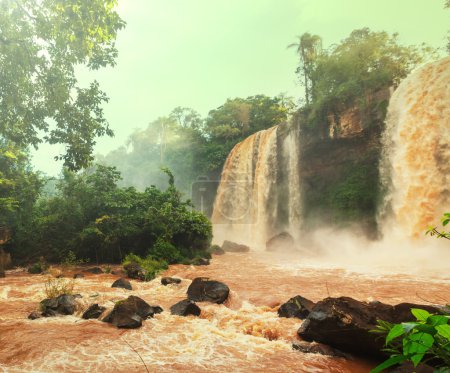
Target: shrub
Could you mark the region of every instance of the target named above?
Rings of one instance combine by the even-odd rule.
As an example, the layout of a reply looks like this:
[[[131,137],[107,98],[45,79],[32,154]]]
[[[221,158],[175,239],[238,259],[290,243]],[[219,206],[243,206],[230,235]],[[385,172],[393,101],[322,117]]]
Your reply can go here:
[[[61,266],[64,268],[77,266],[79,265],[87,262],[87,260],[81,259],[77,259],[76,255],[73,251],[69,250],[66,255],[61,262]]]
[[[413,363],[415,368],[421,362],[431,362],[435,366],[443,368],[450,368],[450,325],[448,325],[450,316],[444,315],[433,315],[426,311],[421,309],[411,309],[412,314],[416,317],[416,321],[412,322],[405,322],[398,324],[392,324],[385,321],[379,320],[376,329],[371,332],[386,335],[385,340],[386,349],[383,350],[392,354],[390,358],[372,370],[371,373],[377,373],[397,364],[408,361]],[[449,370],[437,370],[443,372]]]
[[[49,267],[49,265],[48,265],[43,257],[40,257],[38,262],[36,262],[29,267],[28,269],[28,273],[33,274],[39,274],[45,272]]]
[[[168,268],[168,265],[166,261],[162,260],[159,261],[154,259],[151,255],[147,256],[146,258],[142,258],[132,253],[127,254],[122,264],[125,266],[132,263],[135,263],[141,266],[146,272],[145,281],[149,281],[155,278],[158,273]]]
[[[73,294],[74,284],[74,280],[67,280],[63,278],[49,278],[45,284],[45,294],[47,298],[52,298],[57,297],[64,294],[68,295]]]
[[[174,264],[179,262],[183,258],[180,252],[175,246],[168,242],[159,238],[150,250],[148,254],[156,260],[163,260],[168,262],[168,264]]]

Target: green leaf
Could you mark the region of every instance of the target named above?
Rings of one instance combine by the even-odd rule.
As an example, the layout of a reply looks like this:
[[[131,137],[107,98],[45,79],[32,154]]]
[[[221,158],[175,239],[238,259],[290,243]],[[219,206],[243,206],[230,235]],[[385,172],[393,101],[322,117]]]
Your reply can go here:
[[[401,355],[395,355],[397,356],[393,356],[382,363],[370,371],[370,373],[378,373],[390,367],[400,363],[408,359],[405,356]]]
[[[389,332],[387,336],[386,337],[386,345],[394,339],[404,334],[406,332],[401,324],[396,324]]]
[[[448,325],[440,325],[436,326],[436,328],[437,332],[438,330],[438,334],[450,341],[450,326]]]
[[[411,308],[411,313],[415,316],[417,320],[422,321],[426,321],[429,316],[431,316],[431,314],[425,310],[413,308],[412,310]]]
[[[403,322],[405,323],[401,323],[401,327],[402,326],[405,333],[409,333],[409,332],[420,324],[416,322]]]
[[[418,354],[414,355],[410,358],[414,365],[414,367],[418,367],[417,366],[423,358],[424,356],[424,354]]]
[[[427,324],[434,326],[443,325],[444,325],[448,324],[448,320],[449,320],[446,316],[440,315],[433,315],[435,316],[430,316],[427,320]]]
[[[410,335],[406,338],[403,339],[403,355],[408,356],[419,354],[424,354],[433,346],[434,340],[433,336],[427,333],[419,332],[421,333],[415,333]]]

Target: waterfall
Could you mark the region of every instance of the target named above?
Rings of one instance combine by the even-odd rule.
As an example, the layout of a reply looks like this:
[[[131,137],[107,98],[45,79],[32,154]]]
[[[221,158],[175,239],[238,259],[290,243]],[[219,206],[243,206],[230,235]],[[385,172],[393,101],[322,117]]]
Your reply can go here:
[[[228,156],[223,169],[214,206],[212,218],[215,241],[220,244],[225,238],[249,245],[253,248],[263,248],[267,240],[274,235],[287,230],[292,236],[297,237],[299,229],[300,213],[300,187],[298,167],[298,133],[285,124],[255,133],[236,145]]]
[[[383,153],[381,168],[382,181],[387,192],[385,203],[382,209],[384,229],[385,233],[391,230],[399,230],[403,236],[416,237],[423,235],[428,226],[437,224],[442,213],[450,211],[450,58],[446,58],[426,65],[414,72],[401,83],[390,100],[385,132],[383,138]]]

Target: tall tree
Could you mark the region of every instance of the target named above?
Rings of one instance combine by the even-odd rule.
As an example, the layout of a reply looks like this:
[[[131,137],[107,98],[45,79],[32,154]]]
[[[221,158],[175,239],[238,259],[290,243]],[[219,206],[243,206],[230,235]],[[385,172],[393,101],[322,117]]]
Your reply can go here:
[[[0,7],[0,136],[21,147],[34,146],[36,149],[41,142],[65,144],[66,152],[55,157],[61,159],[67,167],[74,170],[87,166],[92,159],[92,153],[96,136],[114,135],[103,115],[102,104],[109,100],[96,81],[86,88],[78,86],[74,66],[83,65],[94,70],[107,66],[114,66],[117,55],[115,44],[117,33],[125,24],[114,9],[118,0],[2,0]]]
[[[313,77],[313,73],[316,61],[322,49],[322,40],[320,36],[316,35],[312,35],[309,33],[305,33],[298,37],[299,41],[291,44],[287,47],[289,48],[295,47],[300,59],[299,64],[297,68],[296,73],[302,76],[301,82],[305,89],[305,96],[306,104],[309,104],[313,99],[314,88],[315,82]]]

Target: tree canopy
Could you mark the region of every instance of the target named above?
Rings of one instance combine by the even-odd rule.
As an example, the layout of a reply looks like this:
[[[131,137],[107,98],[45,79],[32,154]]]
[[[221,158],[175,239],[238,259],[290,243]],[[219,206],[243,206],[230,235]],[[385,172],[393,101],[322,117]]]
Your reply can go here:
[[[81,64],[94,70],[107,66],[114,66],[117,55],[115,44],[117,33],[125,24],[114,9],[118,0],[3,0],[0,5],[0,137],[24,149],[30,145],[36,147],[43,142],[64,144],[66,152],[55,156],[64,161],[65,166],[74,170],[86,167],[93,158],[92,153],[96,136],[113,135],[103,114],[102,104],[108,100],[106,94],[100,90],[99,84],[95,80],[87,87],[79,87],[74,69]]]

